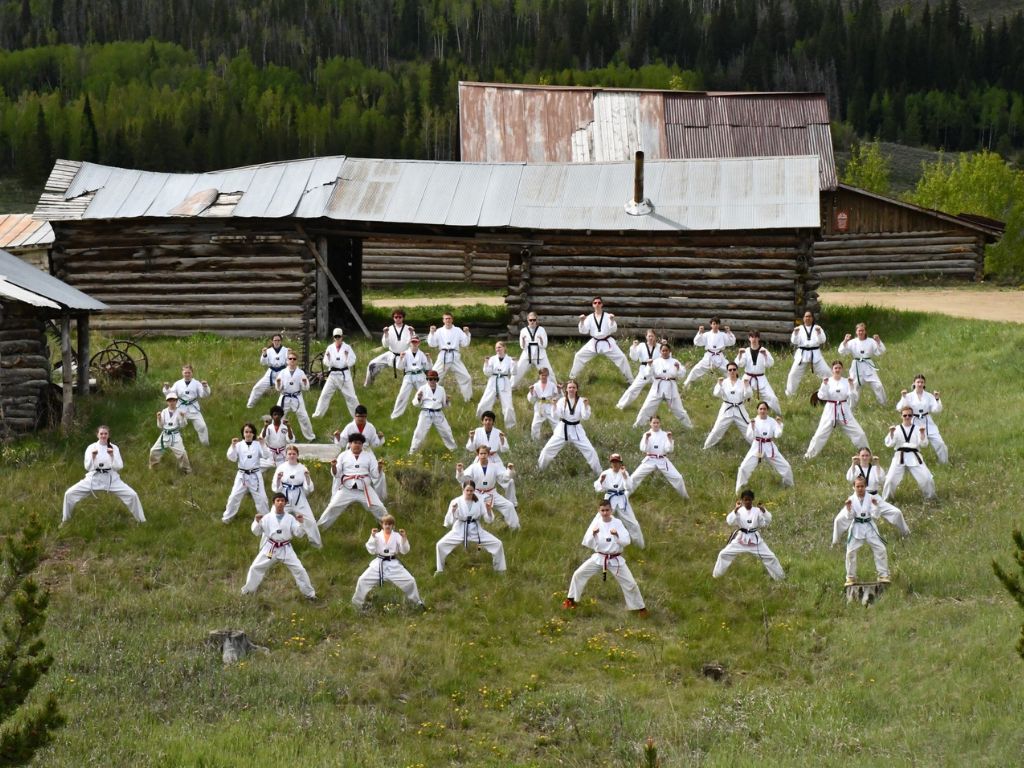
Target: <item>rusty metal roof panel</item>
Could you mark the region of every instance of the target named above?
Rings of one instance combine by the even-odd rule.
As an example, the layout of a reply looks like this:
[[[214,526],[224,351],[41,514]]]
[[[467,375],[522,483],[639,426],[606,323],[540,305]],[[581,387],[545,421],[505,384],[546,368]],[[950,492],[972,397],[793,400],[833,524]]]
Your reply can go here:
[[[826,190],[835,190],[838,186],[838,179],[829,124],[808,126],[807,135],[809,143],[807,153],[818,155],[820,159],[821,187]]]
[[[51,245],[55,239],[52,228],[47,221],[36,219],[30,214],[9,214],[0,216],[0,248],[11,250],[24,248],[43,247]]]

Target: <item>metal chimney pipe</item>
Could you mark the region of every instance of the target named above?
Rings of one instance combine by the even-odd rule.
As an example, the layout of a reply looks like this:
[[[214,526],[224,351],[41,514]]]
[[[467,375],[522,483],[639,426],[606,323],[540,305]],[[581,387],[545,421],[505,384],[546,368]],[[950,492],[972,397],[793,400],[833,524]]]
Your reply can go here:
[[[644,152],[638,149],[635,153],[635,176],[634,183],[633,204],[639,206],[644,200]]]

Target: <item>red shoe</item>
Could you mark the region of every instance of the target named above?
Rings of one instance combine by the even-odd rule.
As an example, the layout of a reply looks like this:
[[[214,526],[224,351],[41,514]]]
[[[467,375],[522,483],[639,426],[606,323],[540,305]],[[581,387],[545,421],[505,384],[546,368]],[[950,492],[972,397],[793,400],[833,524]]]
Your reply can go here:
[[[642,608],[635,611],[634,612],[635,615],[640,618],[647,618],[649,614],[646,608]]]
[[[562,609],[575,609],[577,604],[573,598],[567,597],[562,604]]]

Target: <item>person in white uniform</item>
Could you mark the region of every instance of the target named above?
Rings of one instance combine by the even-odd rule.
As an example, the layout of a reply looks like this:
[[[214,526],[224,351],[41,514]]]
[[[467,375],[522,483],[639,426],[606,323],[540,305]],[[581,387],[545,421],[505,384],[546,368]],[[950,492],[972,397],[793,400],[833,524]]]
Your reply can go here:
[[[637,398],[642,391],[651,381],[651,365],[658,356],[660,343],[656,333],[653,329],[648,329],[643,341],[634,339],[629,351],[629,359],[640,364],[633,380],[621,396],[616,405],[619,410],[623,410]]]
[[[710,330],[706,332],[703,325],[699,326],[698,331],[694,338],[694,345],[705,349],[703,357],[690,371],[684,382],[684,387],[689,387],[692,382],[716,369],[725,374],[728,359],[724,351],[726,347],[734,346],[736,342],[735,336],[727,325],[723,327],[718,317],[713,317],[709,319]]]
[[[645,544],[641,528],[629,500],[630,495],[633,489],[633,484],[629,473],[625,468],[620,454],[614,453],[609,456],[610,467],[602,472],[594,483],[594,490],[603,494],[603,499],[611,504],[613,515],[622,521],[634,544],[641,549],[645,548]]]
[[[187,474],[191,473],[191,465],[184,444],[181,432],[187,422],[187,418],[178,407],[178,396],[172,391],[166,395],[167,407],[156,413],[156,420],[160,434],[150,450],[149,459],[149,468],[153,469],[161,460],[165,451],[170,450],[175,456],[180,470]]]
[[[399,354],[397,362],[397,370],[402,373],[402,380],[391,415],[392,420],[397,419],[403,415],[410,399],[418,389],[427,383],[426,372],[430,369],[432,364],[429,356],[420,350],[420,340],[418,336],[413,335],[409,342],[409,349]]]
[[[314,491],[314,484],[307,468],[298,461],[300,451],[296,445],[290,445],[286,450],[286,461],[275,468],[272,483],[272,492],[283,493],[287,501],[286,510],[301,520],[306,534],[313,546],[321,549],[322,541],[317,524],[307,497]]]
[[[702,448],[706,450],[720,442],[731,426],[735,426],[742,436],[747,440],[747,425],[751,422],[744,403],[751,398],[752,393],[747,380],[738,378],[738,367],[736,363],[730,362],[727,367],[727,378],[719,378],[713,390],[713,395],[723,400],[716,421]]]
[[[794,485],[793,473],[790,465],[778,448],[777,441],[783,432],[783,422],[781,417],[769,418],[769,409],[767,403],[763,401],[757,405],[757,415],[747,427],[747,436],[752,441],[749,449],[737,470],[736,494],[747,484],[754,471],[762,461],[766,462],[781,476],[783,487],[790,487]]]
[[[264,463],[271,461],[271,455],[262,438],[257,438],[255,425],[246,422],[241,429],[242,438],[233,438],[226,454],[229,461],[236,463],[237,469],[233,485],[226,503],[222,518],[222,523],[229,523],[236,515],[243,499],[247,494],[252,498],[258,515],[269,515],[269,509],[262,471]]]
[[[812,437],[805,454],[805,459],[812,459],[820,453],[834,429],[838,428],[845,434],[857,450],[869,444],[867,436],[854,415],[851,399],[853,380],[843,375],[843,363],[837,360],[832,363],[832,375],[823,379],[817,394],[819,402],[823,403],[823,411],[816,431]]]
[[[395,520],[392,515],[386,514],[380,519],[381,529],[373,527],[365,546],[368,552],[374,557],[359,578],[351,601],[357,608],[363,608],[368,594],[376,587],[391,583],[401,590],[409,602],[422,610],[425,606],[419,595],[415,579],[399,560],[400,556],[408,554],[410,546],[405,529],[394,530]]]
[[[370,387],[378,375],[389,368],[393,370],[393,378],[397,379],[399,374],[397,363],[402,353],[407,351],[410,347],[410,339],[415,333],[415,328],[404,323],[405,315],[403,310],[397,309],[392,312],[392,324],[384,327],[381,339],[381,345],[387,350],[369,361],[367,366],[364,387]]]
[[[785,573],[777,557],[763,540],[761,530],[771,524],[772,516],[762,505],[753,506],[754,492],[748,489],[743,491],[733,510],[728,513],[726,520],[727,525],[735,528],[726,545],[719,553],[712,574],[714,579],[723,576],[738,555],[749,554],[759,558],[772,579],[781,580],[785,578]]]
[[[340,453],[338,457],[331,462],[331,474],[338,479],[340,486],[333,494],[327,506],[317,522],[319,529],[325,530],[331,526],[344,510],[354,503],[360,504],[379,521],[388,512],[374,487],[382,471],[379,463],[372,452],[364,451],[365,437],[357,432],[348,435],[348,448]]]
[[[450,426],[444,414],[444,409],[450,406],[444,387],[438,385],[439,375],[435,370],[431,370],[426,373],[427,383],[419,389],[413,399],[413,404],[421,409],[411,442],[410,455],[419,450],[431,427],[436,429],[440,438],[447,449],[453,452],[457,447]]]
[[[477,450],[476,460],[467,467],[460,462],[456,466],[455,478],[460,483],[473,482],[477,494],[493,509],[501,514],[510,529],[517,530],[521,527],[515,505],[507,498],[498,492],[497,488],[503,481],[506,485],[514,474],[514,464],[503,467],[499,464],[490,462],[488,447],[482,445]]]
[[[486,447],[489,453],[489,461],[499,467],[504,472],[506,465],[500,454],[510,449],[506,434],[495,427],[495,414],[491,411],[485,411],[481,416],[481,426],[469,431],[469,437],[465,446],[466,450],[471,451],[475,454],[481,446]],[[499,484],[505,491],[506,498],[514,505],[518,505],[514,478],[510,475],[506,474]]]
[[[646,477],[657,470],[683,499],[689,498],[683,477],[667,455],[674,450],[674,442],[672,432],[662,430],[660,418],[655,415],[649,421],[649,428],[640,439],[640,450],[644,453],[644,457],[632,475],[633,492],[635,492]]]
[[[515,370],[515,364],[511,356],[506,354],[506,345],[500,341],[495,344],[495,355],[486,357],[483,366],[483,372],[487,378],[487,383],[476,411],[477,418],[494,406],[496,401],[500,402],[505,427],[509,429],[517,425],[512,393],[512,386]]]
[[[592,301],[593,312],[589,315],[579,314],[578,333],[592,337],[576,354],[568,379],[576,379],[585,365],[597,355],[602,354],[609,358],[622,374],[627,384],[631,384],[633,377],[629,363],[613,337],[617,330],[617,325],[614,314],[604,312],[602,297],[595,297]]]
[[[286,359],[287,365],[286,369],[279,374],[275,381],[275,386],[280,395],[277,405],[282,407],[286,415],[295,412],[302,434],[309,441],[315,440],[315,434],[304,401],[303,392],[308,391],[310,387],[309,380],[304,371],[297,367],[297,357],[295,351],[289,351]]]
[[[743,379],[749,383],[752,393],[752,399],[758,402],[765,401],[777,415],[781,415],[781,407],[778,399],[767,376],[767,369],[774,365],[774,359],[769,350],[761,345],[759,331],[753,330],[748,333],[749,347],[740,349],[735,361],[744,371]]]
[[[209,397],[211,393],[210,386],[206,380],[196,381],[193,377],[193,369],[191,365],[187,364],[182,367],[182,378],[170,385],[165,382],[161,390],[165,396],[173,392],[178,398],[178,410],[194,428],[201,444],[205,446],[209,446],[209,437],[206,423],[201,411],[200,398]]]
[[[270,459],[263,462],[263,468],[273,468],[287,460],[285,454],[287,446],[295,442],[295,436],[287,420],[284,416],[284,410],[280,405],[275,405],[270,408],[269,417],[264,417],[265,424],[259,435],[270,454]]]
[[[632,426],[636,428],[648,423],[650,418],[657,412],[659,405],[663,402],[667,403],[671,412],[685,428],[692,428],[692,423],[682,403],[677,380],[686,373],[685,367],[671,355],[671,348],[666,341],[660,344],[660,355],[651,363],[651,384],[646,398]]]
[[[550,378],[548,370],[545,366],[538,370],[539,380],[532,384],[527,393],[527,402],[533,405],[533,419],[531,425],[531,439],[536,440],[541,440],[541,428],[545,423],[550,424],[553,430],[557,429],[559,423],[554,413],[556,403],[561,396],[562,389]]]
[[[810,367],[818,377],[823,378],[829,376],[829,368],[824,359],[821,350],[827,340],[825,333],[821,327],[814,322],[814,314],[808,310],[804,314],[802,324],[798,324],[791,333],[791,345],[795,347],[793,363],[788,375],[785,393],[788,398],[795,395],[806,368]]]
[[[436,572],[442,574],[447,557],[460,545],[468,551],[471,544],[478,550],[482,549],[491,555],[493,567],[496,572],[505,572],[507,567],[502,541],[483,528],[482,523],[490,523],[494,520],[490,504],[477,495],[473,481],[468,481],[463,484],[462,494],[449,502],[444,520],[444,527],[451,529],[436,543]]]
[[[455,328],[452,314],[444,313],[442,317],[442,327],[430,326],[427,342],[429,346],[440,351],[432,369],[439,373],[439,380],[443,380],[450,370],[454,375],[464,400],[468,403],[472,397],[472,378],[461,359],[461,349],[469,346],[471,341],[469,327]]]
[[[879,404],[885,405],[886,397],[884,387],[878,375],[877,367],[874,359],[885,353],[886,347],[878,335],[867,337],[866,323],[858,323],[855,329],[855,336],[847,333],[836,351],[841,355],[852,355],[851,374],[854,384],[852,395],[852,402],[855,408],[858,403],[861,389],[866,385],[872,389]]]
[[[857,581],[857,551],[866,543],[871,548],[874,558],[878,582],[888,583],[890,579],[886,546],[876,524],[880,516],[879,499],[866,493],[866,485],[862,477],[854,480],[854,493],[850,496],[834,519],[832,545],[838,544],[845,533],[847,538],[846,559],[846,586],[854,585]]]
[[[259,364],[268,369],[265,375],[261,376],[254,385],[248,399],[246,407],[251,408],[255,407],[259,399],[269,392],[276,391],[274,384],[277,374],[285,369],[289,348],[282,346],[282,334],[273,334],[270,346],[263,347]]]
[[[910,531],[902,511],[884,499],[882,495],[886,480],[886,472],[878,463],[878,458],[873,455],[869,448],[863,447],[851,461],[851,465],[846,474],[846,480],[852,485],[858,477],[863,478],[866,485],[866,491],[869,495],[879,497],[878,506],[880,514],[884,519],[895,527],[902,537],[908,536]]]
[[[551,437],[541,450],[538,459],[538,469],[543,470],[552,462],[566,444],[570,444],[577,448],[592,469],[595,475],[600,474],[601,469],[597,454],[588,438],[581,421],[590,419],[592,413],[588,398],[579,398],[577,382],[571,379],[565,384],[565,395],[556,402],[555,409],[555,416],[559,423],[555,428]]]
[[[84,458],[85,477],[69,488],[64,493],[61,526],[70,521],[74,509],[78,503],[88,495],[94,496],[98,492],[110,493],[120,500],[139,523],[146,522],[142,506],[138,494],[119,477],[124,465],[119,447],[110,441],[110,431],[108,426],[102,425],[97,429],[96,440],[85,449]]]
[[[948,463],[948,449],[940,434],[937,426],[932,415],[940,412],[944,409],[937,390],[930,393],[925,390],[926,380],[924,375],[919,373],[915,377],[912,391],[901,390],[901,398],[897,404],[897,410],[900,410],[907,405],[913,410],[915,426],[925,426],[927,437],[927,444],[932,447],[940,464]]]
[[[519,343],[522,351],[516,365],[513,383],[513,387],[518,386],[531,368],[541,369],[546,367],[553,382],[557,383],[553,367],[550,362],[547,354],[548,338],[546,331],[539,323],[536,313],[530,311],[527,318],[527,326],[521,329],[519,336]]]
[[[355,391],[353,374],[355,370],[356,354],[350,345],[343,341],[343,329],[333,328],[333,343],[326,348],[323,357],[323,365],[327,375],[323,387],[313,414],[313,418],[320,418],[326,415],[331,400],[336,390],[341,392],[352,416],[359,401]]]
[[[643,616],[647,613],[642,595],[622,553],[631,542],[630,534],[622,522],[613,516],[610,502],[602,500],[597,514],[584,536],[581,545],[595,551],[572,575],[567,596],[563,603],[563,608],[575,608],[581,598],[587,582],[600,572],[604,581],[610,572],[620,586],[628,610]]]
[[[365,439],[363,450],[376,458],[376,449],[382,447],[385,441],[385,435],[376,428],[368,419],[368,410],[365,405],[359,404],[355,410],[353,420],[340,429],[333,433],[334,444],[342,451],[349,445],[349,436],[354,433],[361,434]],[[374,484],[374,488],[382,500],[386,500],[387,496],[386,473],[381,472],[378,480]],[[336,476],[332,492],[337,491],[340,485]]]
[[[901,412],[901,424],[890,427],[884,441],[885,445],[894,449],[894,454],[883,487],[881,497],[886,500],[890,500],[901,482],[905,472],[909,472],[914,478],[926,499],[933,499],[936,495],[935,481],[931,472],[924,462],[921,449],[929,444],[925,426],[915,424],[913,408],[905,405]]]
[[[245,584],[241,589],[242,594],[252,594],[256,592],[269,570],[279,562],[285,565],[291,573],[300,591],[307,599],[316,600],[316,595],[307,572],[292,547],[293,540],[305,534],[303,515],[294,516],[286,510],[287,501],[284,494],[276,493],[273,498],[273,511],[266,515],[257,514],[251,527],[253,534],[261,537],[260,549],[248,572]]]

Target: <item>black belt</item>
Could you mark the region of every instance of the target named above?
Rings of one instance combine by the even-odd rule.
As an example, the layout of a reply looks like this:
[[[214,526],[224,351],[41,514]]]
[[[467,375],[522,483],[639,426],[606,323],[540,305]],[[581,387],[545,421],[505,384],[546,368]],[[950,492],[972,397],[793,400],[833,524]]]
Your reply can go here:
[[[867,492],[870,495],[878,495],[879,492],[877,490],[873,491],[869,490],[865,492]]]
[[[377,555],[378,559],[385,561],[390,561],[395,560],[398,558],[395,556],[385,556]]]
[[[757,533],[759,529],[757,528],[749,529],[740,527],[739,530],[744,533],[750,534],[753,533]]]
[[[900,465],[903,466],[906,453],[912,453],[916,455],[920,464],[923,464],[921,457],[919,448],[907,447],[899,447],[895,449],[900,453]]]
[[[477,518],[472,517],[463,519],[464,525],[464,541],[463,539],[464,549],[468,550],[469,534],[469,524],[477,524],[477,530],[478,548],[481,542],[480,531],[480,527],[477,523]]]
[[[259,473],[261,470],[257,468],[255,469],[247,469],[239,468],[238,471],[249,475]]]
[[[727,412],[732,409],[737,409],[743,420],[744,424],[749,424],[749,420],[746,415],[741,403],[733,403],[725,401],[726,405],[728,406],[726,410]]]
[[[98,468],[92,471],[100,473],[108,473],[112,471],[110,468]]]
[[[568,426],[579,426],[580,422],[579,421],[573,422],[564,419],[561,420],[563,424],[563,436],[565,441],[569,442],[568,431]]]

